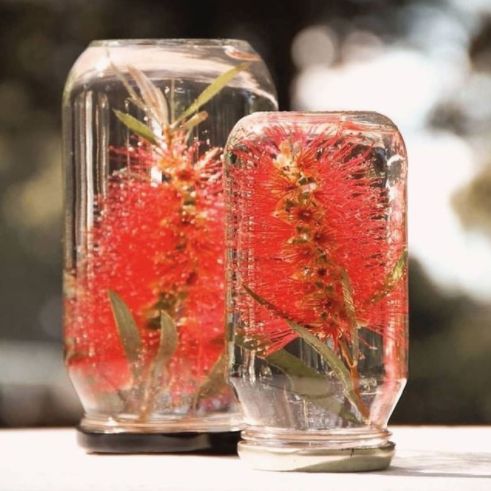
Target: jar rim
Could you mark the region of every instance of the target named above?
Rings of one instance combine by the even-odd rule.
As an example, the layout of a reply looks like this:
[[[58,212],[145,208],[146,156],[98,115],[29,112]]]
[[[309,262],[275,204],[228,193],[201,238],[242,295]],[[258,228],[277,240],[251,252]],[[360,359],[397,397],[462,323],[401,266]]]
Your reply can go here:
[[[88,45],[91,47],[116,47],[149,46],[169,46],[173,47],[182,46],[219,47],[226,47],[230,46],[238,48],[252,50],[252,48],[248,42],[240,39],[222,38],[150,38],[130,39],[102,39],[93,41]]]

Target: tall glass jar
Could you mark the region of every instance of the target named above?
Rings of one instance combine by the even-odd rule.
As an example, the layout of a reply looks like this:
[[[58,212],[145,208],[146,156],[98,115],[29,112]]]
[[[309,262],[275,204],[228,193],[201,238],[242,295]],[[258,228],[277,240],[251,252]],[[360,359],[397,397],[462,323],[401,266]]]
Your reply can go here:
[[[234,40],[171,39],[96,41],[78,58],[69,75],[63,98],[65,192],[64,320],[66,361],[69,374],[85,410],[78,437],[82,445],[94,451],[153,451],[202,449],[221,441],[239,428],[241,418],[232,393],[225,380],[226,359],[224,328],[224,207],[222,185],[222,150],[232,126],[243,116],[256,111],[276,109],[275,91],[268,71],[260,57],[246,42]]]
[[[230,331],[230,375],[245,414],[246,429],[238,453],[256,468],[275,470],[337,471],[381,469],[387,467],[395,450],[385,426],[407,380],[407,327],[406,152],[402,138],[391,121],[377,113],[257,113],[242,119],[233,129],[226,148],[225,186],[227,209],[227,318]]]

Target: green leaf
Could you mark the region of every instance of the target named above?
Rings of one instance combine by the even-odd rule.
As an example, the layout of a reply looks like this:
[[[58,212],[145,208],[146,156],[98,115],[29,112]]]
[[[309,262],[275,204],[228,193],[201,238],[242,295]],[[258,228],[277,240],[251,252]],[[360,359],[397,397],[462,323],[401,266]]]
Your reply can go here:
[[[135,368],[138,362],[141,344],[139,330],[129,309],[123,300],[115,291],[109,290],[108,294],[113,314],[122,344],[129,363]]]
[[[353,382],[349,371],[337,354],[321,341],[306,328],[291,319],[275,306],[254,292],[248,286],[242,285],[246,292],[259,303],[284,319],[293,331],[319,354],[326,362],[334,373],[336,377],[342,384],[346,396],[350,401],[359,411],[363,415],[365,414],[364,405],[360,398],[354,389]]]
[[[208,115],[207,111],[202,111],[195,114],[189,119],[184,123],[182,125],[183,128],[188,131],[202,122],[207,119]]]
[[[287,314],[283,312],[274,305],[262,297],[257,294],[251,289],[247,285],[243,284],[244,289],[254,300],[268,309],[280,317],[285,320],[290,320]]]
[[[130,97],[131,102],[141,109],[145,111],[146,109],[144,101],[138,96],[122,72],[117,66],[111,63],[111,67],[115,74],[118,79],[119,79],[126,89]]]
[[[341,274],[341,284],[342,288],[345,311],[351,326],[352,364],[356,365],[359,357],[359,347],[358,324],[352,290],[351,282],[348,274],[345,269],[342,269]]]
[[[139,417],[140,421],[146,421],[154,406],[156,397],[162,388],[161,380],[162,374],[164,370],[174,354],[176,350],[178,342],[178,335],[176,326],[174,321],[167,312],[160,310],[160,337],[158,349],[153,359],[146,379],[144,385],[142,400]]]
[[[222,353],[213,366],[205,380],[199,387],[195,393],[191,406],[195,411],[197,408],[199,403],[203,398],[210,397],[220,392],[226,384],[226,376],[225,376],[227,365],[227,357],[225,353]]]
[[[289,391],[334,414],[338,414],[346,420],[360,424],[360,420],[335,397],[335,394],[328,391],[328,382],[326,377],[307,365],[298,357],[290,353],[284,349],[280,349],[273,353],[263,357],[269,364],[279,369],[287,376],[289,384]],[[244,342],[243,339],[236,336],[234,340],[235,344],[246,349],[254,349],[254,343],[248,342]]]
[[[324,359],[335,374],[338,379],[342,382],[345,387],[351,387],[351,375],[347,368],[342,361],[333,350],[328,347],[325,343],[321,341],[307,329],[299,324],[292,321],[286,321],[288,325],[311,347]],[[348,388],[347,393],[351,392]]]
[[[131,115],[114,109],[115,116],[126,126],[132,131],[136,134],[149,142],[154,145],[158,145],[158,141],[156,137],[150,128]]]
[[[393,269],[390,274],[387,282],[389,286],[393,287],[403,277],[406,270],[407,261],[408,257],[408,253],[406,249],[401,255],[397,261]]]
[[[349,371],[342,361],[333,350],[329,348],[326,344],[321,341],[307,329],[299,324],[291,321],[287,321],[288,325],[309,345],[325,360],[337,378],[342,384],[346,396],[350,401],[358,410],[363,416],[365,413],[364,405],[359,396],[354,389],[353,382]]]
[[[393,268],[390,272],[385,279],[383,288],[370,299],[370,303],[376,303],[382,299],[396,287],[398,283],[403,277],[406,271],[407,265],[408,254],[407,250],[404,250],[401,255],[396,262]]]
[[[300,378],[320,378],[325,381],[325,378],[315,370],[307,365],[298,357],[288,352],[284,349],[280,349],[275,352],[264,357],[267,361],[288,374]]]
[[[145,74],[145,73],[133,67],[129,66],[128,71],[135,81],[139,90],[146,109],[147,116],[153,118],[162,127],[168,124],[168,110],[166,98],[162,92]]]
[[[209,85],[204,90],[193,102],[177,119],[173,124],[176,125],[197,111],[217,94],[240,72],[249,66],[249,61],[238,65],[232,68],[220,75]]]
[[[167,312],[162,310],[160,313],[160,338],[159,347],[155,357],[155,364],[164,364],[172,357],[176,350],[178,342],[178,338],[177,329],[174,321]]]

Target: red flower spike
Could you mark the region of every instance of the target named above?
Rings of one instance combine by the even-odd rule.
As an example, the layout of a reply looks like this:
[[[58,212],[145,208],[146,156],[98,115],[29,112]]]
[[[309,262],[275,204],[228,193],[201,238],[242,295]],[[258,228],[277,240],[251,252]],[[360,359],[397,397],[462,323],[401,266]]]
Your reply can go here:
[[[307,327],[321,340],[330,340],[336,348],[340,339],[350,342],[356,328],[363,327],[386,336],[404,337],[405,333],[395,331],[391,326],[405,324],[398,321],[405,316],[407,302],[405,288],[395,285],[375,301],[376,296],[387,287],[387,279],[405,250],[404,213],[396,213],[383,178],[372,165],[373,149],[367,138],[362,138],[358,125],[345,123],[327,133],[316,128],[306,132],[300,125],[288,127],[277,125],[264,130],[262,136],[243,140],[231,151],[240,163],[229,167],[230,177],[238,194],[239,203],[232,205],[239,215],[240,250],[246,247],[251,261],[238,263],[239,270],[237,307],[245,324],[245,334],[259,340],[266,354],[274,352],[289,343],[297,336],[285,320],[293,321]],[[281,312],[281,316],[258,303],[245,292],[242,285],[246,286]],[[240,231],[245,222],[249,231]],[[248,200],[251,192],[254,200]]]
[[[75,274],[75,293],[66,305],[66,337],[76,341],[71,351],[80,355],[68,358],[69,365],[95,377],[97,390],[114,391],[127,388],[131,381],[131,373],[115,323],[108,298],[108,290],[116,291],[128,306],[136,320],[142,342],[142,363],[147,365],[155,354],[159,341],[158,317],[161,307],[173,315],[179,334],[178,347],[172,359],[167,382],[174,399],[192,394],[207,374],[223,350],[223,311],[224,269],[223,260],[224,238],[223,225],[224,209],[220,178],[221,166],[219,149],[213,149],[198,158],[198,145],[186,146],[182,135],[176,135],[172,148],[160,154],[140,143],[128,149],[112,149],[114,161],[121,160],[127,167],[110,175],[106,194],[99,199],[97,218],[87,237],[87,248]],[[156,182],[151,176],[154,170],[163,172],[162,182]]]

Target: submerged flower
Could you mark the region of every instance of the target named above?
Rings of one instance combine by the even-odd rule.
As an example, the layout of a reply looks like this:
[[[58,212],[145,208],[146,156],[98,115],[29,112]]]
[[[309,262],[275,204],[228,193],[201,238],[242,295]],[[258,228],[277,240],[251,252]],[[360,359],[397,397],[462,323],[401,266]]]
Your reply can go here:
[[[342,339],[349,343],[361,326],[383,335],[391,319],[405,313],[405,299],[396,284],[381,295],[387,288],[387,279],[404,251],[405,243],[404,221],[395,222],[388,219],[390,197],[383,177],[374,165],[374,147],[370,141],[361,137],[354,124],[349,128],[341,124],[336,128],[307,131],[299,126],[286,127],[279,125],[269,128],[260,136],[250,138],[231,150],[240,165],[231,166],[229,171],[239,201],[235,206],[238,223],[238,236],[235,243],[243,260],[237,264],[239,274],[234,287],[240,292],[237,301],[246,335],[258,340],[266,353],[274,352],[297,337],[288,322],[294,322],[306,327],[321,340],[330,340],[335,347]],[[246,293],[248,288],[274,308],[259,304]]]
[[[189,375],[196,385],[205,376],[223,350],[223,313],[224,267],[223,262],[224,234],[222,225],[224,210],[222,192],[216,184],[220,177],[206,170],[208,166],[216,171],[220,169],[216,151],[206,155],[197,164],[173,168],[171,179],[156,183],[149,178],[155,160],[149,151],[141,148],[136,152],[129,152],[131,159],[128,168],[110,176],[106,193],[99,198],[97,217],[86,238],[86,248],[74,274],[76,288],[66,307],[66,336],[74,341],[71,351],[91,356],[69,356],[68,360],[72,367],[89,370],[95,366],[94,377],[105,390],[125,388],[131,377],[129,367],[110,306],[108,291],[113,290],[123,299],[135,317],[143,344],[142,360],[152,360],[159,343],[159,312],[164,309],[175,320],[179,337],[178,348],[171,362],[175,369],[170,371],[175,394],[193,391],[179,384]],[[203,174],[195,172],[195,165],[205,167]],[[120,149],[113,152],[116,158],[126,152]]]

